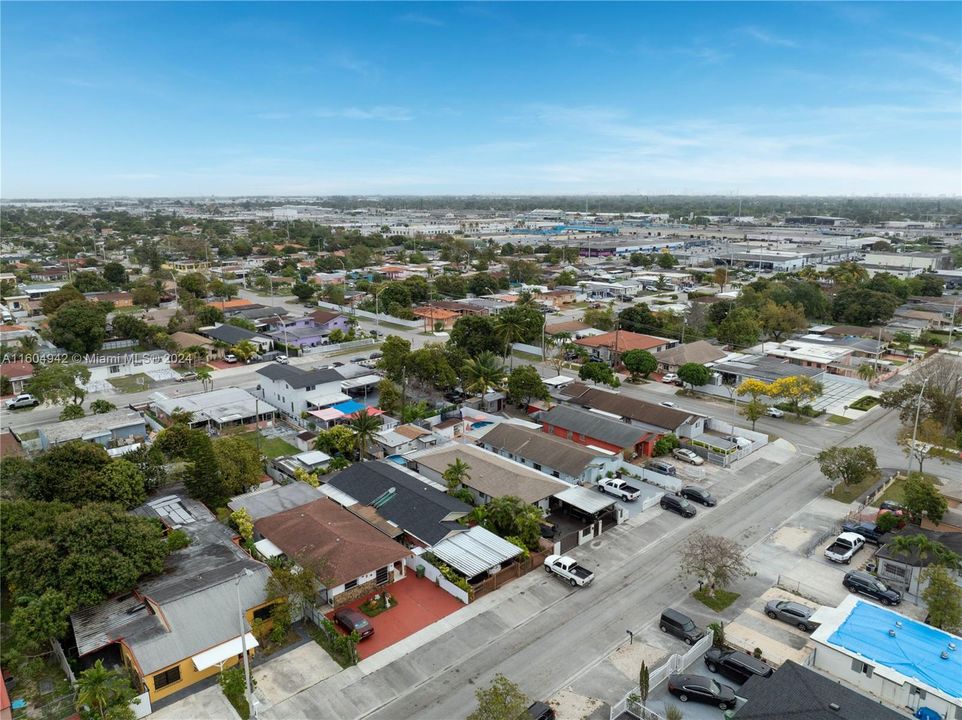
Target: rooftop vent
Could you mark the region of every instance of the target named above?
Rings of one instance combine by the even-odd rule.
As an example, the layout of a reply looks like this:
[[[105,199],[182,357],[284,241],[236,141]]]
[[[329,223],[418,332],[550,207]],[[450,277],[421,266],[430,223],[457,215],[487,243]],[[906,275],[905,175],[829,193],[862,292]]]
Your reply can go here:
[[[943,650],[940,654],[940,658],[944,660],[949,659],[949,654],[948,652]]]
[[[902,622],[900,620],[896,620],[895,622],[895,626],[898,628],[902,628],[903,626]]]
[[[954,651],[958,648],[954,642],[949,642],[948,645],[948,650],[953,651]]]
[[[832,702],[834,703],[830,703],[829,708],[837,713],[840,709],[840,705],[836,703]]]
[[[889,629],[888,634],[891,637],[895,637],[896,635],[896,633],[895,629]]]

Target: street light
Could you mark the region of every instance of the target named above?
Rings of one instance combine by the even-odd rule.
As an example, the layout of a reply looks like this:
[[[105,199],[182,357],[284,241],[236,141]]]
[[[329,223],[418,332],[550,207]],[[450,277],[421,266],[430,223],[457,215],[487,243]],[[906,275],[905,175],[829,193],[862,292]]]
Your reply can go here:
[[[286,325],[278,314],[274,314],[273,317],[277,318],[282,328],[283,335],[284,339],[285,350],[285,354],[289,355],[290,352],[289,347]]]
[[[243,572],[235,579],[235,588],[238,612],[239,628],[241,640],[243,659],[246,694],[246,698],[251,715],[256,720],[257,714],[253,701],[249,660],[247,651],[246,636],[246,631],[244,621],[243,607],[241,603],[239,586],[242,578],[254,576],[251,568],[245,568]]]
[[[920,413],[921,403],[925,388],[932,376],[928,376],[923,382],[919,392],[913,430],[912,442],[908,456],[908,460],[906,476],[907,478],[911,470],[912,460],[916,450],[916,440]]]

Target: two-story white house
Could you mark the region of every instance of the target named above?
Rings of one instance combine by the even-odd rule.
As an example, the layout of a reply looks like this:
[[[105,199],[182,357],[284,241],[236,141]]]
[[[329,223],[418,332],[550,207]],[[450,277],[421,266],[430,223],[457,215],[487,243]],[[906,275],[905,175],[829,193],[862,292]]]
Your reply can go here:
[[[276,363],[271,363],[256,370],[261,380],[253,393],[291,418],[300,418],[304,412],[328,407],[352,399],[341,390],[345,378],[337,370],[330,368],[302,369],[298,367]]]

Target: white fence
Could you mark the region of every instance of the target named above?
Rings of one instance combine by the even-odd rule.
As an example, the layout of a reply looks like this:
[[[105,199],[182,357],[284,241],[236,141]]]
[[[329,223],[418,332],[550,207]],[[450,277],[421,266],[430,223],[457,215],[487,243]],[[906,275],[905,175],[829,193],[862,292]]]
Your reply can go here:
[[[407,320],[388,315],[382,313],[378,314],[354,308],[341,306],[331,303],[323,301],[318,301],[318,306],[338,311],[348,316],[356,315],[363,318],[402,326],[413,329],[419,329],[423,327],[423,320]]]
[[[672,654],[664,664],[649,672],[649,688],[654,689],[667,680],[670,675],[682,672],[707,651],[713,644],[713,632],[709,629],[704,637],[693,645],[682,655]],[[632,690],[619,702],[612,706],[609,720],[613,720],[625,711],[643,720],[664,720],[661,715],[645,707],[641,702],[629,700],[632,695],[637,695],[637,690]]]
[[[528,354],[535,355],[543,359],[542,349],[541,347],[522,343],[512,343],[512,350]]]
[[[433,582],[435,582],[446,592],[459,600],[465,604],[469,604],[470,600],[468,593],[447,580],[437,568],[419,556],[412,557],[408,556],[404,561],[408,568],[416,571],[418,567],[424,567],[424,577]]]
[[[368,338],[364,339],[349,341],[337,344],[331,344],[299,348],[300,352],[304,355],[319,354],[329,354],[336,353],[341,351],[371,346],[375,344],[375,340]]]
[[[144,692],[132,700],[130,704],[130,708],[138,720],[151,714],[152,710],[149,696],[149,692]]]
[[[619,468],[622,473],[645,481],[650,484],[672,492],[678,492],[682,486],[681,480],[674,476],[656,472],[650,469],[623,461],[619,462]]]

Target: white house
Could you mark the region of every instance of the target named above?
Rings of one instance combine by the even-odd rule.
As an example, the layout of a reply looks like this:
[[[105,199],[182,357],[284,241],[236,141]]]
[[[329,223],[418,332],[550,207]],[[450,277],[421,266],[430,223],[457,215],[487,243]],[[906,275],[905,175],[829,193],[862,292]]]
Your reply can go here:
[[[289,365],[271,363],[257,370],[260,381],[254,393],[284,414],[294,418],[299,418],[303,412],[326,407],[350,400],[349,396],[342,392],[342,383],[345,379],[338,371],[329,368],[305,369]]]
[[[808,664],[822,673],[894,707],[914,712],[922,707],[931,708],[945,720],[962,720],[962,638],[937,629],[894,611],[849,595],[837,608],[821,607],[811,619],[821,625],[810,637],[815,647]]]

